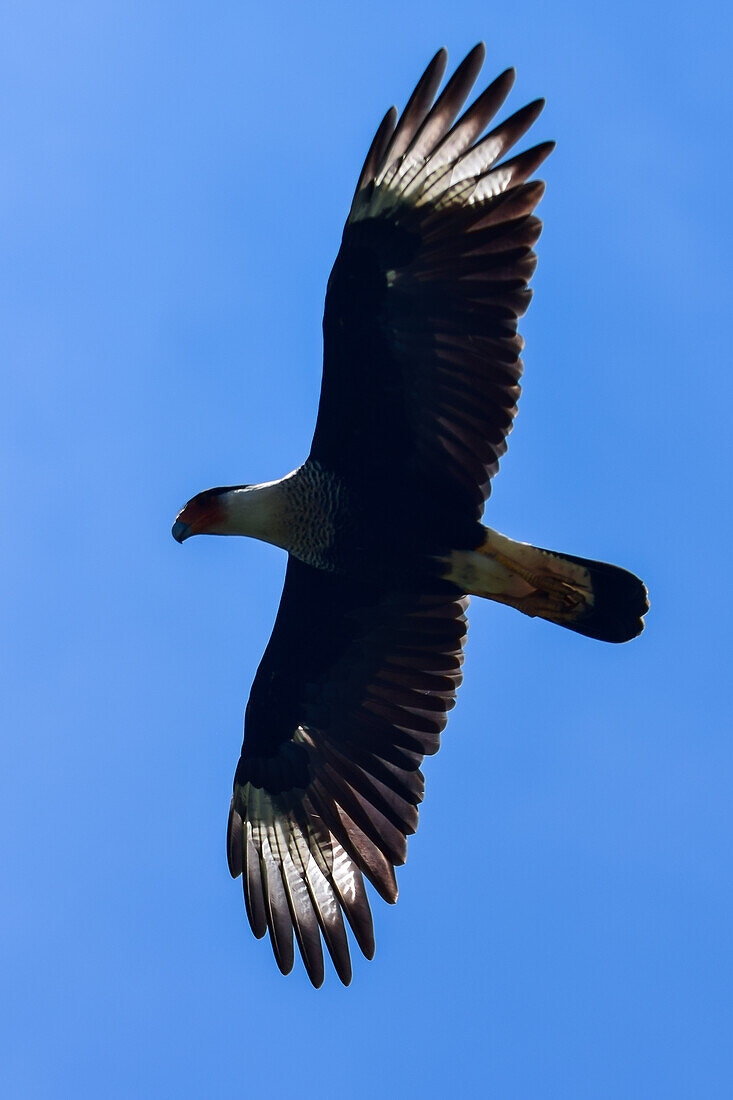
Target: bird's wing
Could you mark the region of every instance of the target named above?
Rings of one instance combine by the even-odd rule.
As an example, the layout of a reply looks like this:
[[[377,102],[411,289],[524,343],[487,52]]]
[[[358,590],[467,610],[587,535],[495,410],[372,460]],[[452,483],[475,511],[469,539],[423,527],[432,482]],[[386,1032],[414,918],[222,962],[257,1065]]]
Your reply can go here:
[[[311,982],[320,986],[324,971],[321,935],[343,983],[351,981],[351,965],[343,919],[344,914],[363,953],[371,959],[374,947],[371,915],[362,877],[366,876],[389,903],[398,897],[394,868],[406,859],[406,836],[415,831],[425,782],[419,769],[424,755],[435,753],[461,678],[467,599],[437,588],[432,594],[395,593],[316,570],[290,557],[281,602],[272,635],[255,678],[246,713],[244,744],[235,779],[228,833],[228,860],[233,877],[242,874],[247,915],[257,938],[269,931],[276,959],[284,974],[294,965],[293,931]]]
[[[526,309],[532,293],[526,288],[537,263],[533,250],[542,226],[532,212],[545,189],[541,181],[526,182],[554,146],[544,142],[510,159],[501,159],[537,118],[544,101],[533,102],[481,137],[513,85],[513,69],[501,74],[453,124],[481,68],[485,50],[479,45],[468,55],[433,103],[447,60],[442,49],[431,62],[397,123],[394,107],[384,118],[366,158],[329,283],[324,314],[324,374],[311,457],[350,477],[427,486],[436,505],[444,501],[463,516],[480,514],[516,411],[523,344],[516,322]]]

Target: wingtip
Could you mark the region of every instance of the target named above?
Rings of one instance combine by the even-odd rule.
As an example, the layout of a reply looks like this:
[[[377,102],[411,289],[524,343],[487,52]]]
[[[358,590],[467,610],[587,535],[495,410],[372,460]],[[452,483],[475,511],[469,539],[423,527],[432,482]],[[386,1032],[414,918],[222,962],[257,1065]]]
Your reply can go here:
[[[486,47],[483,41],[480,41],[472,48],[461,63],[456,69],[456,73],[467,72],[471,74],[471,79],[475,80],[482,68],[486,57]]]
[[[232,878],[236,880],[242,872],[243,860],[242,842],[243,828],[243,822],[241,817],[234,807],[234,799],[231,800],[227,834],[227,860],[229,872]]]
[[[437,73],[438,84],[442,79],[446,71],[448,60],[448,52],[446,47],[440,47],[434,55],[428,65],[423,75],[423,79],[429,74]]]
[[[537,147],[540,159],[535,167],[535,171],[541,166],[548,157],[552,154],[556,147],[556,141],[550,140],[543,143]]]
[[[275,953],[275,958],[278,968],[283,976],[288,976],[292,971],[294,964],[294,956],[281,957],[278,953]]]
[[[320,989],[324,983],[325,975],[325,971],[322,970],[314,974],[309,971],[307,971],[310,982],[315,989]]]

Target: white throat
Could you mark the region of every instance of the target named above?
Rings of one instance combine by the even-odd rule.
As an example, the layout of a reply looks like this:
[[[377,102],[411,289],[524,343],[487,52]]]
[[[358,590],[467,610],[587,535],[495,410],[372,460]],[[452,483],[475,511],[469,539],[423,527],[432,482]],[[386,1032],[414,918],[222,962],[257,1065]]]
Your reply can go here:
[[[231,490],[225,497],[227,514],[226,529],[227,533],[249,536],[285,548],[288,524],[288,493],[285,485],[298,471],[294,471],[283,478],[259,484]]]

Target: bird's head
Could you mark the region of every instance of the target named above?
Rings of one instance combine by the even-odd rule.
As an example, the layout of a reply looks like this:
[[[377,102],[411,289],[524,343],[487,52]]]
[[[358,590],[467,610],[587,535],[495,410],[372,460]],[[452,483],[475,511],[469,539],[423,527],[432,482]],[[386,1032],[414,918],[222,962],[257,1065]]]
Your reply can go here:
[[[211,488],[198,494],[188,502],[178,514],[172,528],[172,535],[180,543],[191,536],[199,534],[231,534],[230,502],[235,491],[248,488],[248,486]]]

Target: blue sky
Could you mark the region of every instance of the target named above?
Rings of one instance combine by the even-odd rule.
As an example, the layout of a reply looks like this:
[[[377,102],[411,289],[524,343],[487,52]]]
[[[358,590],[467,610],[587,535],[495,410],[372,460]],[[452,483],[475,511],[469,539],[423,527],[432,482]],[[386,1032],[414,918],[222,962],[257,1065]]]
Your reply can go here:
[[[469,1],[347,4],[37,3],[6,3],[0,24],[3,395],[2,416],[4,622],[0,815],[5,842],[0,954],[9,990],[0,1001],[0,1082],[7,1097],[442,1096],[597,1098],[730,1096],[729,1029],[731,1008],[730,433],[730,15],[724,5],[526,3],[516,10]],[[510,63],[520,70],[509,108],[544,94],[549,103],[533,134],[559,142],[543,173],[548,182],[534,302],[526,319],[525,394],[486,520],[516,538],[630,566],[648,581],[653,605],[644,637],[628,646],[608,647],[486,603],[473,605],[465,682],[439,756],[426,763],[428,792],[394,909],[374,899],[378,956],[372,964],[355,957],[354,985],[312,989],[300,967],[283,979],[266,944],[253,941],[223,854],[226,817],[248,688],[274,619],[285,562],[280,551],[243,540],[197,539],[179,548],[168,534],[177,509],[200,488],[279,477],[306,456],[318,398],[322,298],[358,171],[375,126],[389,103],[402,105],[429,57],[444,43],[455,64],[479,38],[487,40],[486,82]]]

